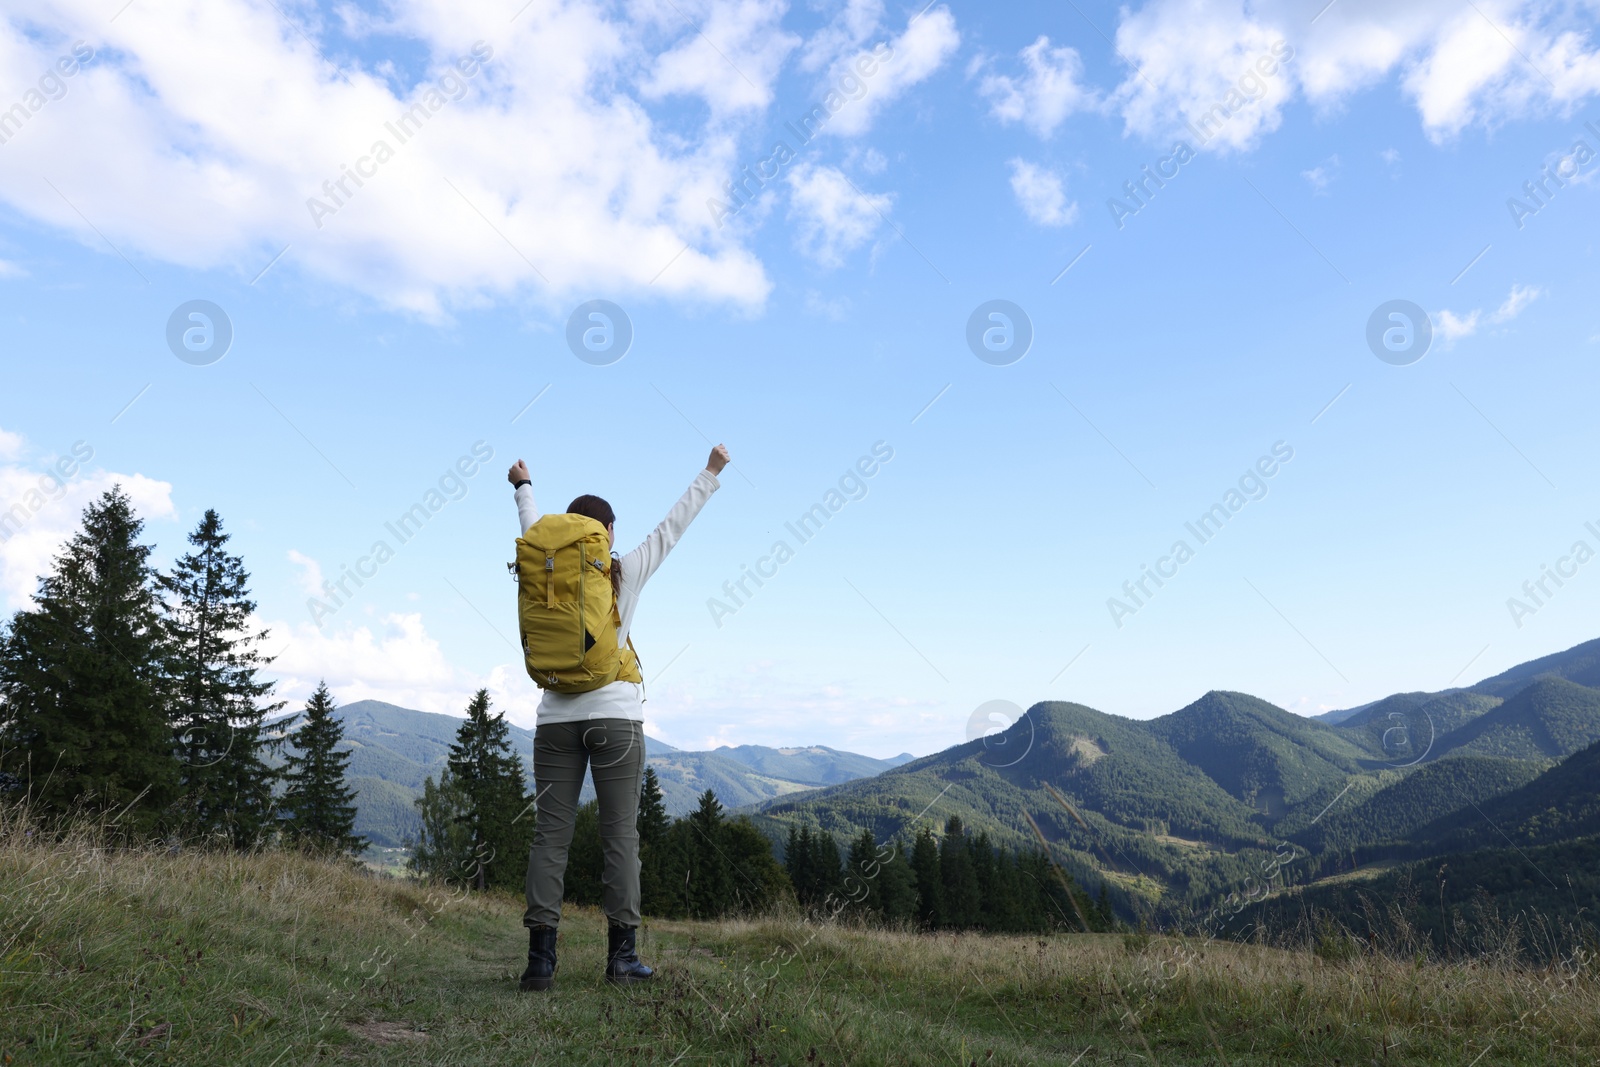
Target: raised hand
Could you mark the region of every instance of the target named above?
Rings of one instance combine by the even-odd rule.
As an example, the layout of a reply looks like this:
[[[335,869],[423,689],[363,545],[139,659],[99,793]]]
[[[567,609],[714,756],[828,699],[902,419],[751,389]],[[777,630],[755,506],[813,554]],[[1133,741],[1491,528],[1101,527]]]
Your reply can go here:
[[[531,480],[529,474],[528,469],[524,461],[520,459],[510,468],[508,474],[508,481],[514,486],[523,481],[527,481]]]
[[[719,444],[711,452],[706,468],[712,475],[719,475],[730,461],[730,455],[725,445]]]

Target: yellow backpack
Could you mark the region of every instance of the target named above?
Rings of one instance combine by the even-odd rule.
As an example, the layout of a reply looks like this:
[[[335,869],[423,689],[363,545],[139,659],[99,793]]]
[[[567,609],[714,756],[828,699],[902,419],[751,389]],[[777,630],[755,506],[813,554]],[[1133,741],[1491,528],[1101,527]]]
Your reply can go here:
[[[610,577],[613,564],[606,527],[592,518],[571,513],[544,515],[516,541],[519,627],[528,675],[540,688],[566,694],[588,692],[619,680],[643,683],[631,639],[625,649],[618,645],[620,622]]]

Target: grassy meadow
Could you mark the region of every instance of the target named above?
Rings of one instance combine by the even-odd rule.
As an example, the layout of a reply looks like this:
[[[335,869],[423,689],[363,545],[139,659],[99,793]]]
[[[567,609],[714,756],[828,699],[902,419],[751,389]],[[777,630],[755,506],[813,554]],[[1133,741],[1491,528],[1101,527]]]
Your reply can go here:
[[[1600,990],[1591,957],[1579,949],[1557,964],[1525,970],[1510,962],[1447,963],[1369,953],[1354,943],[1301,950],[1124,934],[1035,937],[935,936],[808,922],[794,915],[712,923],[651,922],[641,934],[641,952],[661,973],[650,986],[615,990],[601,980],[604,922],[592,909],[572,909],[563,925],[556,991],[524,995],[516,987],[526,945],[518,900],[506,895],[466,895],[286,852],[247,854],[162,849],[108,849],[92,834],[46,838],[13,821],[0,834],[0,1056],[4,1063],[293,1065],[318,1063],[447,1064],[1198,1064],[1591,1065],[1600,1060]]]

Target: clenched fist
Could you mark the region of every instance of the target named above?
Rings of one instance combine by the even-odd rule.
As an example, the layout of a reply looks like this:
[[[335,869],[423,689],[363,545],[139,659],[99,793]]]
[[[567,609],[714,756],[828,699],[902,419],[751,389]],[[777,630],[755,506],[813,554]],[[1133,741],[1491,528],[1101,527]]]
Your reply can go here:
[[[719,444],[711,452],[706,469],[715,476],[721,473],[730,461],[730,455],[725,445]]]

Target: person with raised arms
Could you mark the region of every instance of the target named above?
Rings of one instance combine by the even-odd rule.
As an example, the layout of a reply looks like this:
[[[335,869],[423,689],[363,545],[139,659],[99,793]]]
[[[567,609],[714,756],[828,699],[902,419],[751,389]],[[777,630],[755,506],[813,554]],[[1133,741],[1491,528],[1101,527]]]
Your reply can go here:
[[[613,555],[616,514],[604,498],[586,494],[572,501],[565,513],[539,516],[527,466],[520,458],[510,471],[522,534],[516,541],[519,627],[527,672],[544,692],[537,711],[534,748],[535,832],[528,860],[524,925],[529,931],[528,965],[519,982],[523,990],[550,990],[556,967],[556,943],[568,856],[585,768],[589,767],[597,795],[604,864],[602,907],[609,927],[605,979],[616,984],[648,980],[654,972],[638,958],[636,943],[641,903],[637,817],[646,755],[643,728],[643,678],[629,633],[641,591],[720,484],[717,478],[731,459],[720,443],[675,506],[640,545],[621,557]]]

